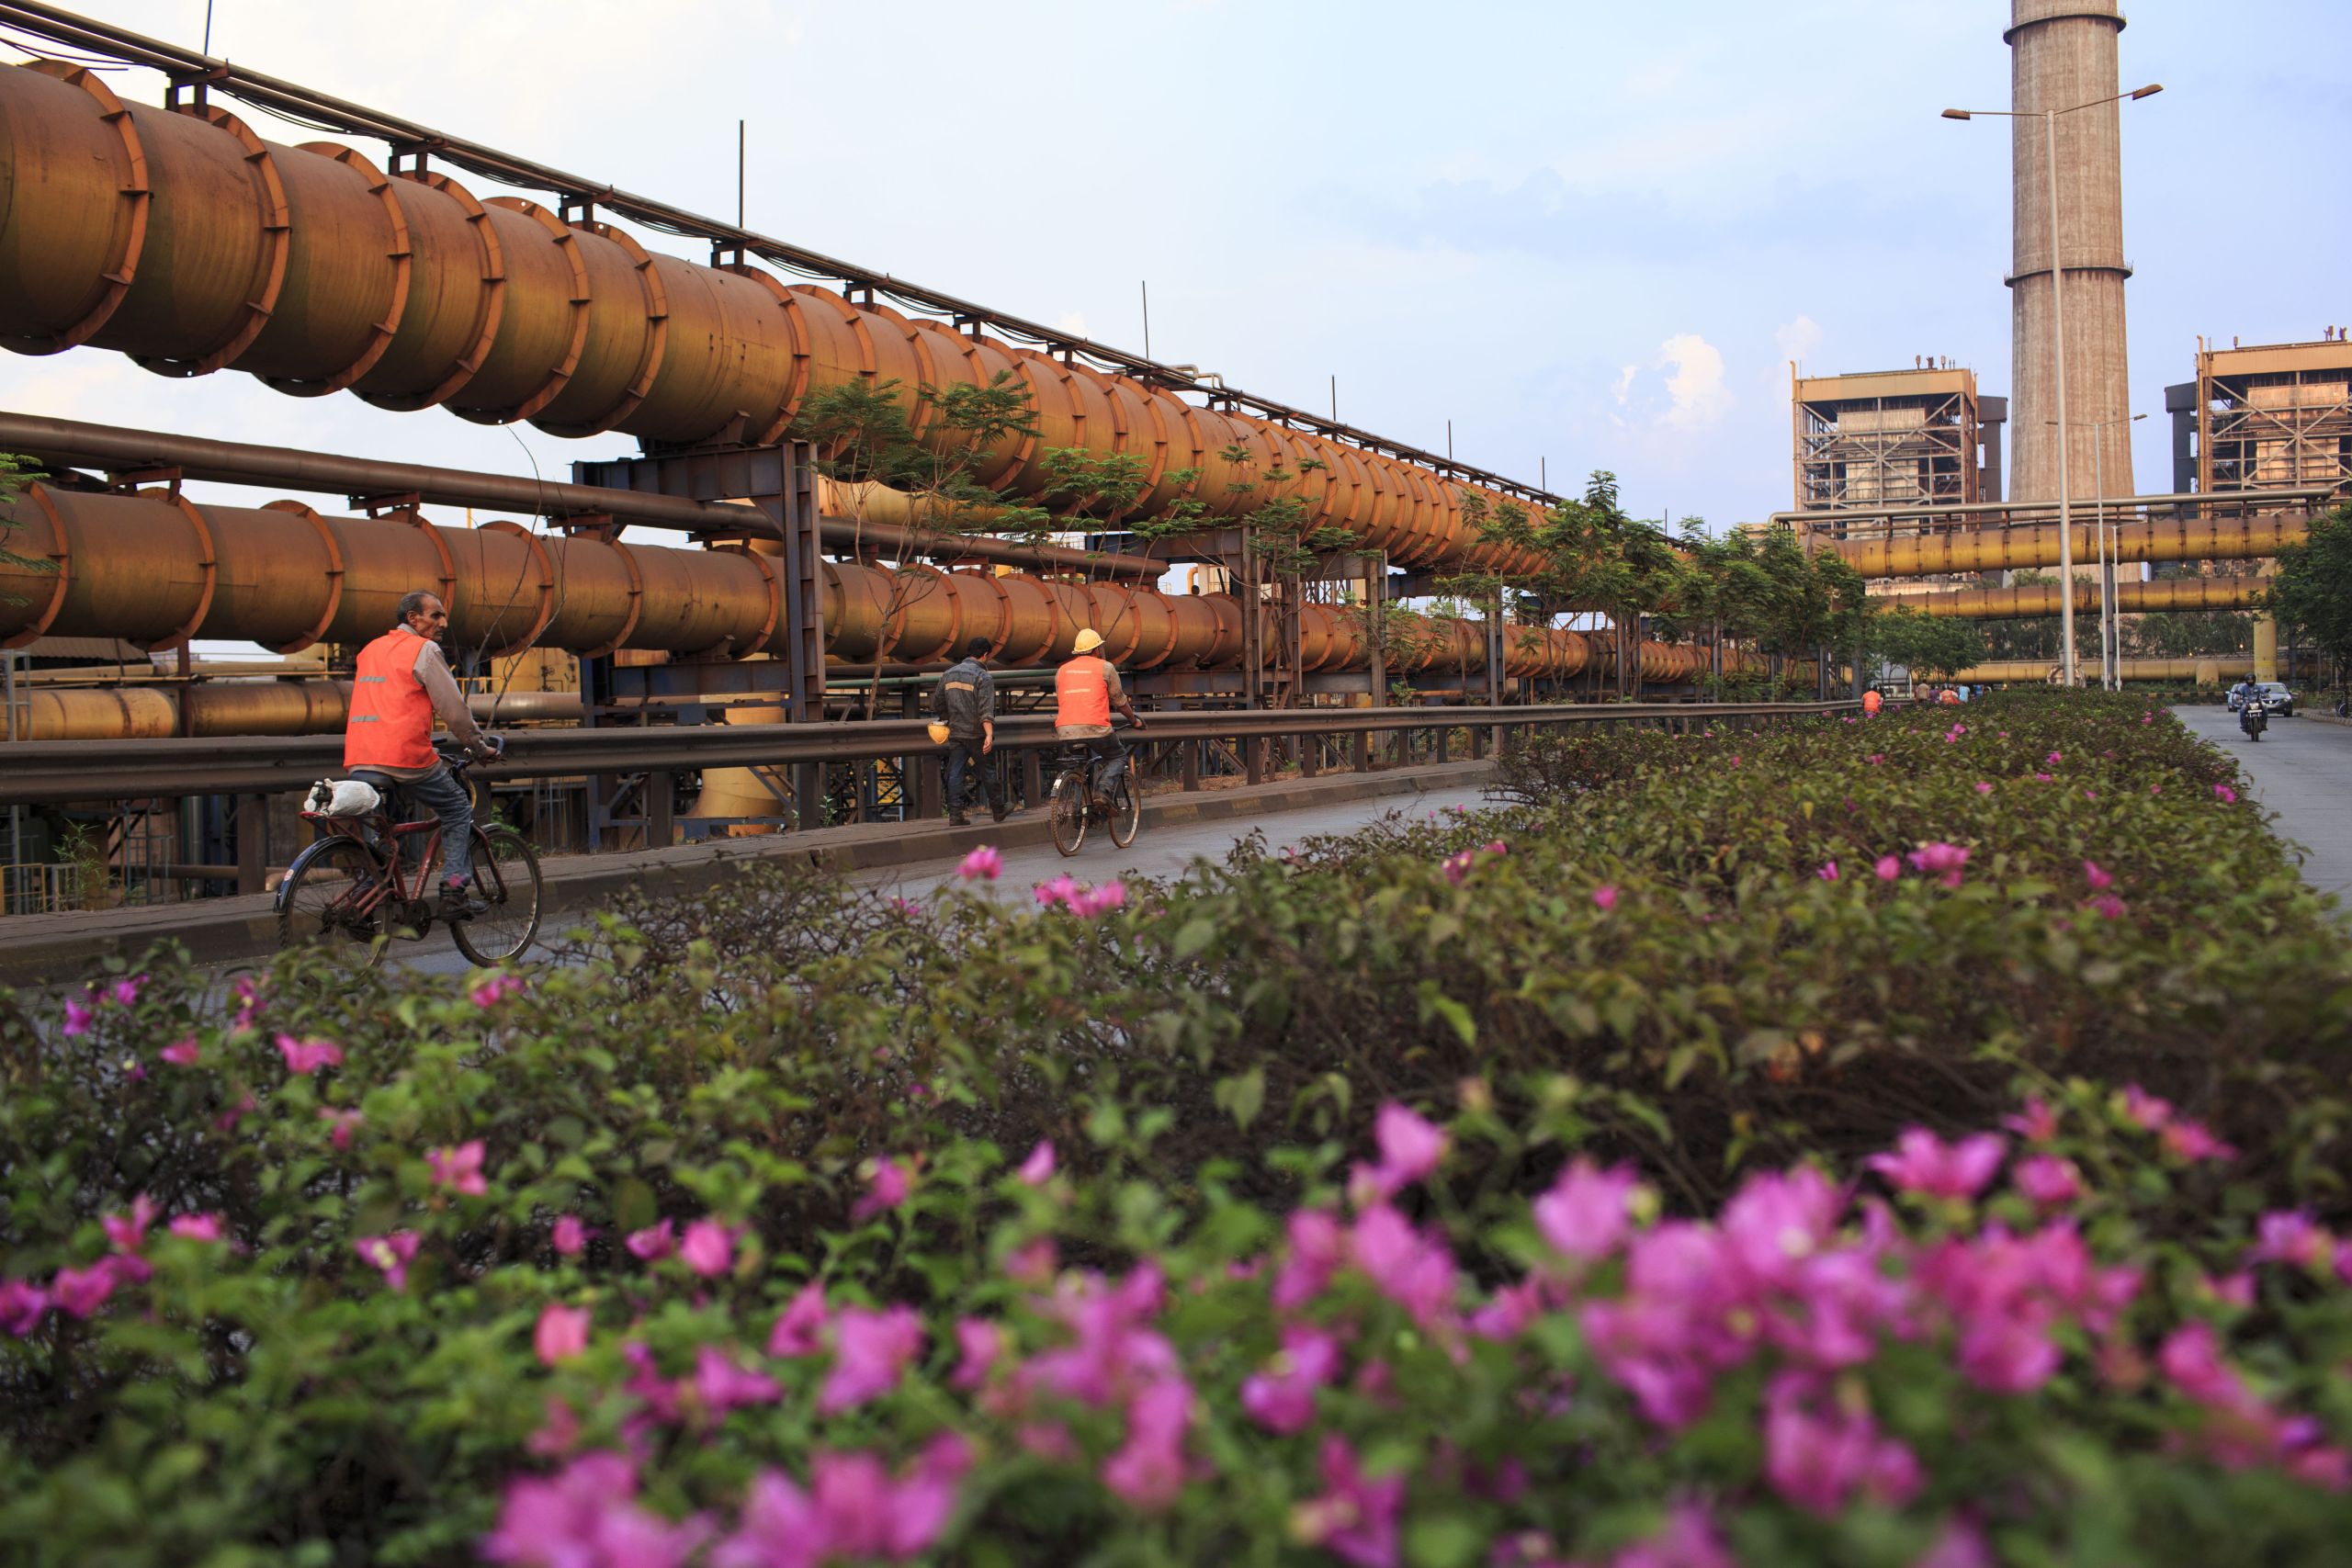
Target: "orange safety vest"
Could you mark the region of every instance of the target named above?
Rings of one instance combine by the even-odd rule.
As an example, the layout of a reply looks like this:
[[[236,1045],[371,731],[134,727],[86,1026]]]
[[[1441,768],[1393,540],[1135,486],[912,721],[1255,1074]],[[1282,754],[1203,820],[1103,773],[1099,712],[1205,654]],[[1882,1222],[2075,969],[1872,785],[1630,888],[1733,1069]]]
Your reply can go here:
[[[343,767],[346,770],[368,767],[427,768],[439,759],[431,743],[435,714],[429,694],[415,675],[414,667],[425,639],[403,626],[384,634],[363,648],[357,658],[356,681],[349,710]]]
[[[1883,705],[1883,698],[1881,694],[1874,690],[1864,693],[1862,702],[1865,712],[1873,715],[1879,712]]]
[[[1108,664],[1099,658],[1079,656],[1059,666],[1056,674],[1057,713],[1056,727],[1109,725],[1111,715],[1107,681]]]

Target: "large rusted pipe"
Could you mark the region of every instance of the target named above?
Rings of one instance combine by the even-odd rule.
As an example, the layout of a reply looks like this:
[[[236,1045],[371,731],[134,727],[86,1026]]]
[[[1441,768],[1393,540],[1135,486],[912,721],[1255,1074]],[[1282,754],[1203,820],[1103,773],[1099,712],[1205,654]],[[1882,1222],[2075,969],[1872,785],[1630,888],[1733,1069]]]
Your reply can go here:
[[[234,681],[73,689],[34,688],[18,697],[17,739],[32,740],[139,739],[187,734],[193,737],[289,736],[334,733],[345,728],[351,688],[345,681]],[[578,722],[582,709],[577,693],[530,692],[470,694],[468,705],[484,724]]]
[[[1871,594],[1871,604],[1885,610],[1908,610],[1931,615],[1978,619],[2051,616],[2060,613],[2060,585],[2054,582],[2003,588]],[[2230,611],[2245,609],[2256,604],[2266,585],[2258,577],[2198,577],[2122,581],[2116,585],[2115,606],[2120,614],[2185,611]],[[2097,609],[2099,585],[2093,580],[2078,580],[2074,588],[2077,613]]]
[[[2059,564],[2058,527],[2049,524],[1892,537],[1865,537],[1820,541],[1866,578],[1900,577],[2048,567]],[[2110,530],[2117,560],[2156,561],[2260,558],[2275,555],[2281,546],[2301,542],[2308,530],[2303,515],[2273,513],[2241,518],[2164,519],[2121,525]],[[2096,558],[2098,547],[2093,524],[2085,520],[2073,525],[2073,554],[2077,563]]]
[[[612,430],[669,443],[775,440],[815,392],[849,385],[892,389],[922,440],[944,451],[962,441],[918,389],[946,394],[1004,376],[1025,395],[1037,429],[981,453],[980,478],[1029,502],[1066,506],[1047,459],[1058,448],[1138,464],[1143,490],[1126,515],[1153,518],[1189,500],[1221,520],[1295,499],[1310,526],[1340,529],[1402,566],[1463,565],[1526,572],[1537,563],[1478,540],[1465,512],[1518,503],[1413,464],[1241,412],[1194,406],[1157,387],[746,268],[714,268],[648,253],[618,231],[594,222],[574,225],[514,197],[479,199],[445,174],[384,173],[334,144],[270,145],[218,106],[171,110],[123,104],[91,72],[45,62],[0,70],[0,343],[40,354],[85,343],[119,348],[167,375],[243,368],[292,393],[349,389],[391,408],[441,405],[475,421],[528,420],[564,436]]]
[[[2216,684],[2222,680],[2251,677],[2254,666],[2250,653],[2185,659],[2140,658],[2120,660],[2121,678],[2128,682],[2189,682],[2201,685]],[[2053,660],[1990,661],[1957,672],[1951,679],[1960,683],[2056,683],[2059,665]]]

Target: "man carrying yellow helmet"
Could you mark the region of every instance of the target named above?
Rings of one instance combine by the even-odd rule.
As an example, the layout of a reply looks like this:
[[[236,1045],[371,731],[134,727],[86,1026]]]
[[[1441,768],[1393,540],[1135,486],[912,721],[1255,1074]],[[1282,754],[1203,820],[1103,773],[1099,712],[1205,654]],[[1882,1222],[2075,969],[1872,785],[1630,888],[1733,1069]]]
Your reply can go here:
[[[993,746],[994,685],[983,661],[992,649],[989,638],[978,636],[967,644],[965,658],[945,671],[933,694],[933,739],[945,745],[945,796],[949,822],[955,826],[967,826],[967,776],[976,776],[995,822],[1002,822],[1008,815],[1001,788],[989,758]]]
[[[1072,657],[1058,667],[1056,676],[1056,736],[1058,740],[1082,743],[1094,757],[1111,760],[1102,772],[1102,785],[1106,788],[1116,781],[1125,763],[1125,747],[1113,735],[1112,714],[1114,709],[1139,732],[1144,727],[1125,693],[1114,666],[1094,652],[1103,645],[1101,635],[1090,627],[1076,634]]]

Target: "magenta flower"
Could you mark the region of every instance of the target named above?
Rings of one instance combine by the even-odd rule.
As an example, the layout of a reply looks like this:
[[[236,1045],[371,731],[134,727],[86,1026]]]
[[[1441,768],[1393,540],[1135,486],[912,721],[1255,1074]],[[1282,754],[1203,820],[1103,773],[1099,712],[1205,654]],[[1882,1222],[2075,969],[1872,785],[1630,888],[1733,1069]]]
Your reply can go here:
[[[2053,750],[2047,755],[2046,761],[2051,764],[2059,764],[2063,759],[2061,751]]]
[[[534,1349],[540,1362],[552,1367],[563,1360],[584,1354],[588,1348],[593,1314],[589,1309],[551,1303],[544,1307],[534,1330]]]
[[[1900,1134],[1896,1152],[1871,1156],[1866,1163],[1902,1190],[1951,1199],[1972,1199],[1989,1183],[2000,1166],[2005,1151],[2005,1141],[1996,1134],[1974,1134],[1949,1145],[1928,1129],[1912,1127]]]
[[[1462,885],[1476,863],[1475,852],[1464,850],[1447,857],[1442,863],[1442,870],[1448,883],[1456,886]]]
[[[1126,891],[1122,881],[1114,879],[1090,889],[1082,889],[1068,900],[1068,907],[1071,913],[1082,919],[1092,919],[1123,908],[1126,901]]]
[[[0,1281],[0,1330],[20,1338],[34,1333],[47,1314],[51,1303],[49,1292],[27,1280],[11,1279]]]
[[[1059,905],[1067,905],[1069,899],[1080,891],[1081,886],[1072,877],[1065,874],[1047,883],[1035,885],[1032,892],[1040,908],[1050,908]]]
[[[95,1010],[84,1000],[69,998],[63,1003],[63,1021],[61,1032],[67,1037],[78,1037],[87,1033],[95,1018]]]
[[[1316,1392],[1331,1382],[1340,1367],[1340,1347],[1336,1337],[1310,1325],[1294,1324],[1283,1329],[1281,1349],[1264,1368],[1244,1380],[1240,1392],[1242,1408],[1262,1427],[1282,1436],[1295,1435],[1313,1420]]]
[[[883,1157],[870,1162],[867,1192],[853,1204],[850,1216],[854,1223],[861,1223],[879,1213],[897,1208],[905,1202],[911,1191],[911,1174],[909,1168],[894,1157]]]
[[[709,1535],[709,1523],[698,1517],[675,1525],[635,1504],[636,1480],[632,1461],[614,1453],[583,1455],[555,1478],[520,1477],[507,1485],[497,1528],[479,1544],[484,1561],[522,1568],[683,1568],[700,1550]]]
[[[1612,1255],[1631,1232],[1630,1202],[1640,1183],[1633,1167],[1623,1164],[1601,1171],[1589,1156],[1579,1156],[1563,1171],[1549,1190],[1533,1201],[1532,1213],[1537,1228],[1548,1244],[1566,1258],[1589,1262]]]
[[[2258,1243],[2248,1254],[2248,1261],[2278,1263],[2303,1269],[2315,1269],[2329,1260],[2334,1251],[2333,1239],[2325,1230],[2317,1226],[2307,1213],[2297,1211],[2274,1211],[2260,1216],[2257,1228]]]
[[[924,1336],[921,1320],[911,1308],[899,1304],[879,1313],[852,1306],[842,1309],[834,1328],[835,1361],[820,1390],[818,1408],[821,1414],[833,1415],[856,1407],[896,1388],[905,1368],[922,1350]]]
[[[1833,859],[1826,862],[1816,870],[1815,874],[1817,878],[1826,882],[1836,882],[1839,880],[1839,871],[1837,860]]]
[[[362,1260],[379,1270],[394,1291],[404,1291],[408,1268],[417,1253],[421,1241],[417,1234],[410,1231],[401,1231],[379,1235],[355,1238],[354,1248]]]
[[[1170,1377],[1148,1384],[1130,1399],[1127,1409],[1126,1442],[1104,1461],[1101,1474],[1105,1486],[1131,1506],[1146,1512],[1160,1512],[1174,1503],[1182,1491],[1184,1476],[1183,1443],[1192,1423],[1193,1390],[1181,1378]]]
[[[625,1237],[625,1246],[628,1251],[641,1261],[655,1262],[672,1256],[676,1250],[675,1222],[665,1218],[657,1225],[641,1229]]]
[[[495,1005],[509,996],[520,993],[527,988],[526,983],[518,976],[502,974],[493,976],[471,989],[469,998],[476,1008],[486,1010]]]
[[[1872,765],[1879,765],[1883,763],[1885,760],[1884,753],[1874,753],[1865,757],[1866,763]]]
[[[1321,1210],[1295,1210],[1286,1219],[1288,1252],[1272,1289],[1272,1303],[1278,1311],[1290,1312],[1320,1295],[1345,1257],[1345,1237],[1336,1218]]]
[[[983,845],[972,850],[958,864],[956,874],[961,880],[996,880],[1002,869],[1002,858],[1000,851],[994,845]]]
[[[1356,1568],[1395,1568],[1399,1560],[1398,1520],[1407,1483],[1402,1476],[1395,1476],[1374,1482],[1363,1477],[1356,1453],[1344,1438],[1328,1435],[1321,1451],[1320,1466],[1326,1492],[1298,1507],[1294,1516],[1294,1532],[1306,1544],[1318,1545]]]
[[[2135,1083],[2125,1086],[2120,1096],[2122,1111],[2128,1120],[2144,1131],[2159,1131],[2172,1121],[2174,1110],[2169,1102],[2160,1098],[2147,1094]]]
[[[1974,791],[1981,795],[1988,795],[1993,793],[1994,786],[1991,783],[1980,781],[1974,784]]]
[[[299,1041],[285,1032],[276,1036],[276,1044],[290,1072],[302,1076],[311,1075],[327,1066],[342,1065],[345,1057],[340,1045],[322,1041]]]
[[[732,1409],[779,1401],[783,1394],[783,1385],[763,1372],[742,1367],[717,1347],[706,1344],[698,1348],[693,1385],[707,1414],[715,1421],[723,1419]]]
[[[830,1319],[822,1282],[811,1280],[794,1298],[773,1326],[766,1348],[768,1356],[781,1358],[811,1356],[822,1349],[822,1332]]]
[[[102,1218],[102,1227],[111,1246],[119,1252],[134,1255],[142,1247],[148,1229],[157,1216],[156,1206],[142,1193],[135,1195],[127,1214]]]
[[[707,1279],[722,1275],[733,1265],[735,1243],[734,1232],[715,1219],[704,1218],[687,1226],[679,1252],[681,1258],[695,1274]]]
[[[1052,1178],[1057,1168],[1056,1148],[1050,1140],[1041,1140],[1015,1172],[1017,1179],[1024,1184],[1033,1187],[1041,1186]]]
[[[1826,1517],[1837,1516],[1851,1496],[1860,1492],[1888,1506],[1900,1506],[1917,1492],[1922,1480],[1915,1455],[1900,1441],[1881,1438],[1869,1413],[1838,1409],[1825,1414],[1790,1381],[1781,1381],[1768,1396],[1765,1432],[1767,1477],[1775,1489],[1793,1505]]]
[[[1604,884],[1595,888],[1591,896],[1593,904],[1603,912],[1612,911],[1618,900],[1618,888],[1613,885]]]
[[[1001,1352],[1005,1336],[997,1325],[984,1319],[969,1316],[959,1319],[955,1329],[961,1359],[949,1380],[949,1386],[962,1392],[976,1391],[985,1385],[989,1372]]]
[[[2098,895],[2088,900],[2087,907],[2103,919],[2111,920],[2122,919],[2126,912],[2126,906],[2120,898],[2110,893]]]
[[[1351,1260],[1384,1295],[1405,1308],[1423,1329],[1432,1329],[1445,1323],[1452,1315],[1457,1283],[1454,1258],[1442,1239],[1420,1233],[1397,1211],[1383,1202],[1361,1213],[1348,1239]]]
[[[2226,1162],[2234,1158],[2237,1153],[2234,1147],[2217,1138],[2201,1123],[2187,1118],[2177,1118],[2159,1133],[2160,1145],[2172,1156],[2185,1163],[2205,1161]]]
[[[2057,1135],[2058,1122],[2056,1112],[2038,1095],[2027,1098],[2021,1113],[2003,1117],[2003,1124],[2031,1144],[2048,1143]]]
[[[134,1006],[148,976],[142,975],[118,979],[108,988],[108,998],[118,1006],[128,1008]]]
[[[188,1036],[163,1048],[158,1054],[162,1060],[174,1066],[191,1066],[198,1065],[200,1055],[199,1046],[194,1036]]]
[[[317,1112],[318,1118],[331,1123],[330,1140],[333,1146],[339,1150],[348,1149],[356,1130],[365,1120],[363,1113],[356,1109],[339,1110],[322,1106]]]
[[[582,1252],[588,1240],[598,1232],[586,1225],[577,1215],[567,1213],[559,1217],[552,1225],[550,1240],[555,1249],[562,1257],[576,1257]]]
[[[430,1150],[425,1156],[435,1186],[448,1188],[458,1195],[477,1197],[487,1193],[487,1185],[481,1172],[485,1151],[482,1140],[472,1140],[458,1145]]]
[[[1901,862],[1895,854],[1887,854],[1878,859],[1873,865],[1874,875],[1881,881],[1891,882],[1899,878],[1901,872]]]
[[[1432,1175],[1451,1145],[1447,1133],[1400,1104],[1388,1102],[1376,1114],[1374,1134],[1382,1156],[1376,1167],[1357,1166],[1353,1184],[1359,1203],[1385,1200]]]
[[[58,1311],[78,1319],[88,1319],[108,1298],[120,1281],[115,1258],[103,1258],[85,1269],[59,1269],[50,1284],[50,1298]]]
[[[1907,857],[1913,868],[1928,874],[1939,875],[1945,887],[1955,888],[1962,886],[1964,867],[1972,854],[1968,849],[1942,841],[1923,843]]]
[[[2223,804],[2235,804],[2238,798],[2233,789],[2223,784],[2215,784],[2213,787],[2213,793]]]
[[[216,1243],[224,1238],[223,1217],[211,1212],[175,1216],[169,1222],[168,1230],[174,1235],[200,1242]]]
[[[2085,1190],[2078,1169],[2072,1161],[2055,1155],[2036,1155],[2018,1163],[2012,1177],[2018,1190],[2035,1203],[2046,1208],[2062,1206],[2078,1199]]]
[[[2086,859],[2082,864],[2087,886],[2094,891],[2105,890],[2110,886],[2114,880],[2112,874],[2100,868],[2095,862]]]
[[[2054,782],[2054,775],[2047,773],[2036,772],[2033,775],[2035,782],[2045,783]]]

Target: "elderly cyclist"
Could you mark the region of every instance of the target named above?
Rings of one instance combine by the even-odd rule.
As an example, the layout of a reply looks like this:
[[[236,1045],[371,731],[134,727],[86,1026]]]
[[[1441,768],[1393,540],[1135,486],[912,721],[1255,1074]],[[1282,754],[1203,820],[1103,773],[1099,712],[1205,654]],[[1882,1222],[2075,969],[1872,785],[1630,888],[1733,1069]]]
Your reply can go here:
[[[1097,759],[1108,759],[1100,782],[1105,790],[1119,778],[1126,755],[1125,745],[1114,736],[1111,720],[1114,709],[1139,731],[1145,727],[1124,692],[1115,668],[1095,653],[1104,641],[1098,632],[1087,627],[1076,634],[1072,657],[1056,670],[1056,739],[1081,744]]]

